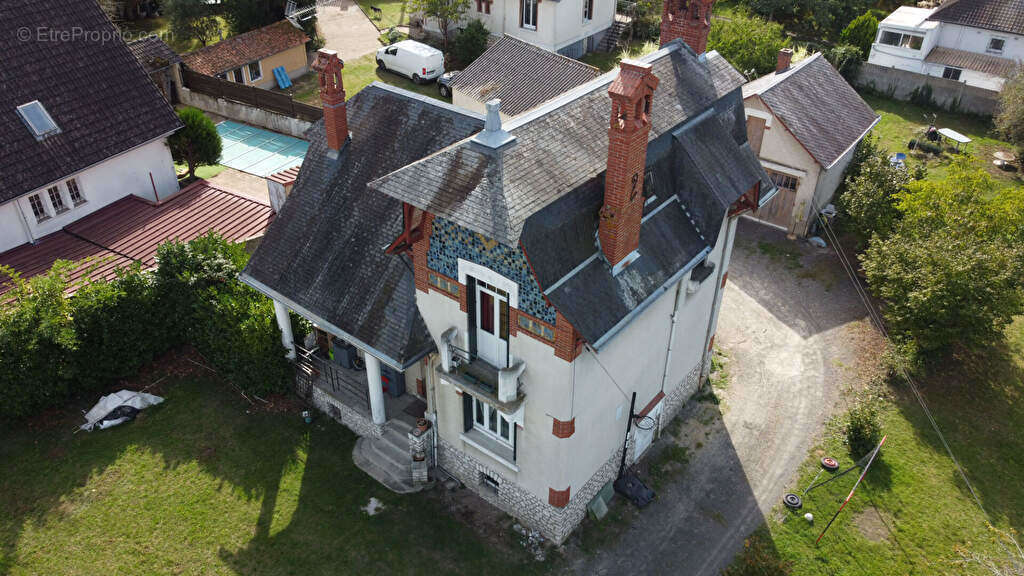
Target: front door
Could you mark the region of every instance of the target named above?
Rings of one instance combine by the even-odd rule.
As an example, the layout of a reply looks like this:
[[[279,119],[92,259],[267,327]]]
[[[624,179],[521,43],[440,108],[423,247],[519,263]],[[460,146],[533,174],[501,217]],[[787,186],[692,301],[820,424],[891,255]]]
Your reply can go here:
[[[475,298],[477,355],[484,360],[496,367],[501,368],[507,367],[508,346],[508,294],[504,291],[477,280]]]

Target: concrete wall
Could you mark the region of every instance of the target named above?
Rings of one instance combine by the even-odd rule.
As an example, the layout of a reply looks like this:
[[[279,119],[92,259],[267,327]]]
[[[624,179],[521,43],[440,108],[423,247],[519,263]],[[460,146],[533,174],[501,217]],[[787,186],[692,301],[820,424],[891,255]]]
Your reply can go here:
[[[159,138],[80,172],[71,174],[56,182],[24,195],[0,207],[0,222],[5,228],[0,234],[0,251],[7,250],[27,241],[33,241],[45,235],[59,230],[65,226],[125,196],[132,194],[151,200],[165,199],[178,191],[178,184],[169,148],[165,138]],[[68,210],[59,214],[55,214],[46,189],[54,184],[58,187]],[[38,194],[50,217],[42,222],[37,221],[32,211],[29,198],[32,194]],[[80,192],[86,201],[77,207],[70,200],[65,182],[72,177],[76,179]],[[21,232],[9,224],[21,219],[22,214],[25,222],[17,225]]]
[[[905,71],[893,68],[888,68],[865,62],[861,68],[856,84],[860,87],[870,88],[887,96],[901,100],[909,100],[913,91],[927,85],[932,86],[932,98],[939,107],[950,109],[956,104],[956,109],[962,112],[990,116],[997,110],[999,93],[994,91],[970,86],[964,83]]]
[[[306,121],[279,114],[237,102],[213,97],[181,87],[180,94],[182,103],[191,106],[241,122],[302,139],[312,123]]]

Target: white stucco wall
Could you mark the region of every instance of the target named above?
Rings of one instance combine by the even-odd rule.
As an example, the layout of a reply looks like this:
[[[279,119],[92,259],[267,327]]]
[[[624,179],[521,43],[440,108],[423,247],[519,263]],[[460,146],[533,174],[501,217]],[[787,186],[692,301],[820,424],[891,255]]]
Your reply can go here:
[[[0,251],[6,250],[26,241],[32,241],[53,232],[125,196],[133,194],[149,200],[157,200],[153,187],[162,201],[179,190],[169,147],[166,143],[166,138],[159,138],[80,172],[69,174],[57,181],[9,202],[2,207],[7,212],[16,209],[21,211],[28,226],[28,234],[3,233],[0,237],[0,242],[19,242],[15,244],[0,244]],[[60,214],[55,214],[46,190],[54,184],[58,185],[68,210]],[[29,196],[38,193],[50,217],[42,222],[37,222],[30,205]],[[86,201],[77,207],[70,201],[65,183],[67,178],[76,178],[81,193]],[[2,224],[6,225],[11,216],[2,216]]]
[[[22,217],[17,202],[10,202],[0,206],[0,253],[22,244],[31,241],[26,230],[27,225],[22,221]]]
[[[951,24],[942,24],[938,30],[938,45],[955,49],[968,51],[983,54],[988,54],[987,49],[991,38],[1000,38],[1005,40],[1004,49],[1002,53],[991,55],[1014,60],[1024,60],[1024,37],[1010,34]]]

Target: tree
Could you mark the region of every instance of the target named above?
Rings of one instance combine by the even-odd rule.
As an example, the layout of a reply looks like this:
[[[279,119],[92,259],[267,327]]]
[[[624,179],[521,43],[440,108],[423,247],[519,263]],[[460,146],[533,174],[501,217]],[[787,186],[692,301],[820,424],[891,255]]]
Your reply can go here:
[[[443,52],[448,52],[449,29],[453,23],[457,23],[468,10],[470,5],[470,0],[409,0],[408,6],[411,11],[419,13],[425,18],[431,18],[435,20],[442,36]]]
[[[1024,156],[1024,67],[1022,67],[1014,77],[1005,83],[1000,98],[999,110],[995,118],[995,124],[999,133],[1009,141],[1018,147],[1019,156]]]
[[[825,57],[850,84],[854,83],[858,74],[860,67],[864,60],[864,55],[858,47],[850,44],[842,44],[828,49],[825,53]]]
[[[456,37],[454,43],[452,52],[455,59],[459,66],[465,68],[478,58],[487,48],[489,35],[489,31],[479,19],[473,19]]]
[[[871,290],[885,301],[885,318],[896,335],[915,344],[918,351],[927,355],[940,355],[959,345],[969,349],[981,349],[1001,340],[1006,326],[1024,311],[1024,293],[1020,280],[1024,271],[1024,201],[1012,192],[999,192],[990,176],[981,168],[962,160],[951,166],[949,177],[943,181],[918,181],[908,184],[907,191],[896,195],[901,220],[890,237],[873,236],[861,260]]]
[[[170,0],[166,5],[166,13],[169,19],[172,33],[179,38],[193,39],[197,40],[204,46],[220,35],[220,22],[210,10],[210,5],[204,0]]]
[[[849,44],[857,47],[860,49],[862,56],[868,55],[877,34],[879,22],[874,15],[869,12],[861,15],[855,19],[844,29],[840,35],[840,42],[844,44]]]
[[[172,135],[168,140],[174,161],[188,164],[188,173],[190,178],[195,178],[195,169],[201,165],[214,165],[218,163],[222,148],[221,139],[212,121],[196,108],[187,107],[179,110],[178,115],[184,126]]]
[[[781,24],[767,21],[760,17],[740,12],[736,13],[728,19],[717,19],[713,20],[709,36],[708,48],[716,50],[728,61],[742,72],[752,70],[761,75],[775,71],[779,50],[789,45],[789,41],[785,34]]]
[[[232,34],[236,35],[280,21],[284,17],[285,5],[285,0],[222,0],[222,8],[224,16],[228,23]]]
[[[876,235],[886,239],[893,232],[902,215],[897,207],[899,194],[905,191],[913,179],[907,170],[892,165],[886,156],[886,150],[867,159],[859,167],[859,174],[847,180],[846,189],[840,197],[839,204],[851,229],[864,241]]]

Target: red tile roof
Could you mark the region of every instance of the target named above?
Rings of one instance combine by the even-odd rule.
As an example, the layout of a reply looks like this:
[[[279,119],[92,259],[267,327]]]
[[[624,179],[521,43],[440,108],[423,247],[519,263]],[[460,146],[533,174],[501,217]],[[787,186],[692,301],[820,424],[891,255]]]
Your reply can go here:
[[[137,261],[146,269],[155,266],[156,246],[168,240],[189,241],[212,230],[235,242],[240,242],[263,234],[274,218],[271,207],[259,201],[213,187],[204,181],[199,181],[159,204],[134,196],[127,196],[31,244],[26,244],[0,254],[0,264],[11,266],[26,279],[47,272],[57,259],[71,260],[80,263],[71,274],[71,294],[85,277],[96,279],[113,279],[116,270]],[[0,287],[0,295],[12,288],[8,282]],[[7,277],[0,275],[0,282]]]
[[[194,71],[211,76],[231,70],[281,52],[309,41],[305,33],[286,20],[282,21],[232,37],[183,56],[184,63]],[[265,77],[270,71],[264,70]]]

